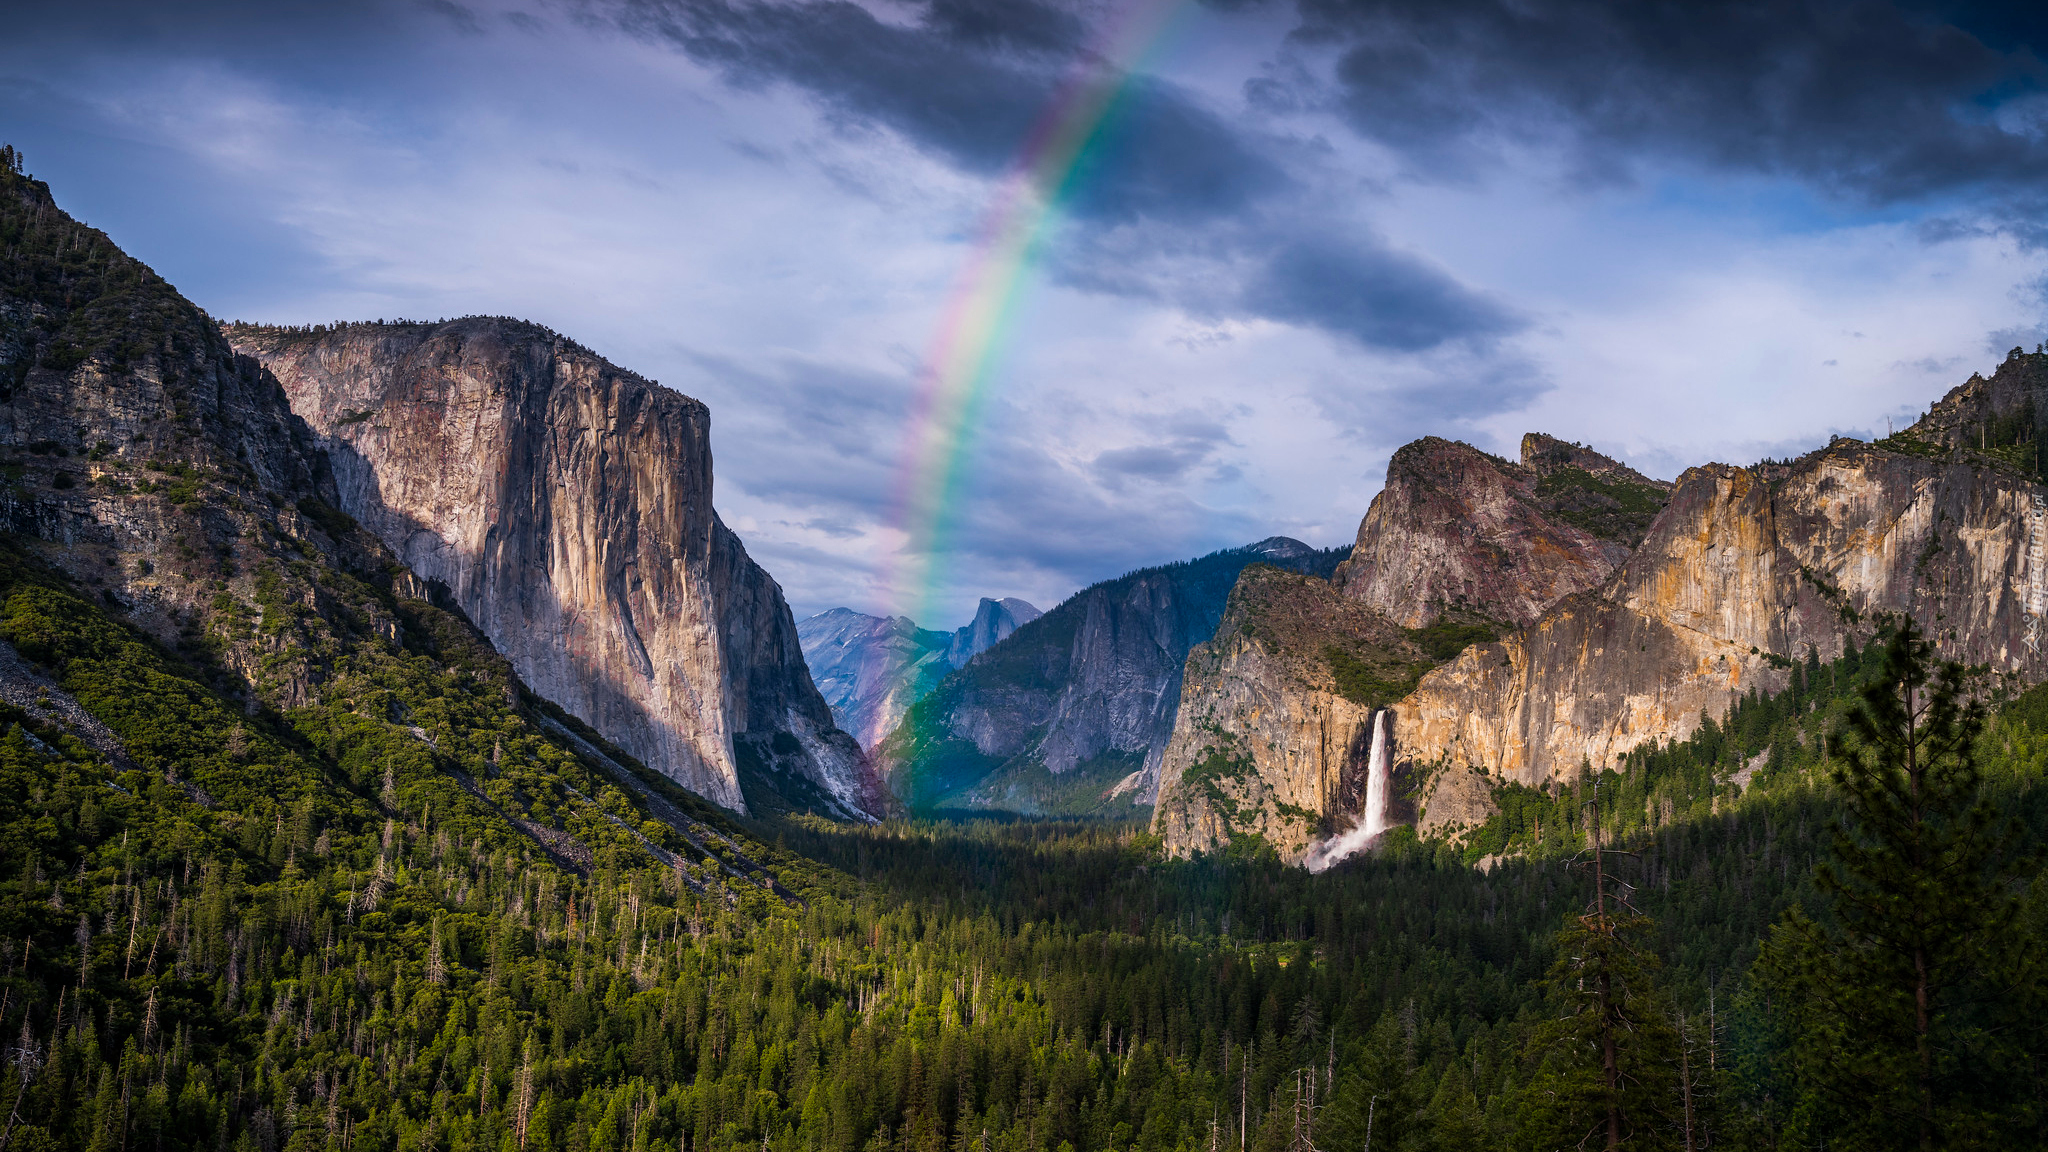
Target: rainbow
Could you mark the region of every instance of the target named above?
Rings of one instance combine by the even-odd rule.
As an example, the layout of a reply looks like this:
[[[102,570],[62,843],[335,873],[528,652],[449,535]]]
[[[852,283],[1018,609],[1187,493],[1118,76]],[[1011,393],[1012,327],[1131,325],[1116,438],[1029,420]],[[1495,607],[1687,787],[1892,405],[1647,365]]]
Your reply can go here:
[[[1147,56],[1157,51],[1174,17],[1190,0],[1134,0],[1108,25],[1034,125],[981,221],[973,254],[956,281],[920,372],[920,387],[908,421],[894,499],[893,523],[904,541],[881,582],[899,613],[934,627],[944,583],[944,560],[965,479],[965,469],[991,386],[1022,307],[1033,268],[1089,148]]]

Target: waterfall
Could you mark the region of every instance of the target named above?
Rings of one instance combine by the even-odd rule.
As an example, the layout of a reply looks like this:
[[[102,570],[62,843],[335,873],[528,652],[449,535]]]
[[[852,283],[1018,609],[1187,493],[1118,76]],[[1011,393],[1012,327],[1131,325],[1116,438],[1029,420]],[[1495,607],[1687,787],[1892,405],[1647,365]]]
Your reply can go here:
[[[1358,819],[1350,830],[1311,846],[1303,860],[1304,865],[1311,873],[1318,873],[1365,848],[1388,828],[1391,800],[1391,774],[1387,744],[1388,709],[1379,709],[1373,715],[1365,803]]]
[[[1387,829],[1389,821],[1391,783],[1386,742],[1386,724],[1389,710],[1381,709],[1374,714],[1366,796],[1362,824],[1367,842]]]

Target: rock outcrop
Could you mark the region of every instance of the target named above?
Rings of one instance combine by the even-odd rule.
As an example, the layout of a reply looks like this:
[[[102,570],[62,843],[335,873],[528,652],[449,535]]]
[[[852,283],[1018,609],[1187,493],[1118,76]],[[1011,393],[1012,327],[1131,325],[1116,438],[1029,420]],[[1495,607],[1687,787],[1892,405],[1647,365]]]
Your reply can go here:
[[[1421,793],[1424,828],[1444,833],[1482,821],[1492,780],[1538,785],[1612,763],[1642,743],[1682,739],[1752,688],[1776,692],[1808,650],[1830,660],[1889,617],[1911,616],[1947,656],[2032,683],[2048,674],[2048,490],[2035,482],[2035,398],[2048,382],[2048,357],[2015,352],[1989,380],[1978,376],[1948,395],[1914,426],[1875,445],[1842,438],[1798,460],[1694,467],[1667,487],[1581,447],[1533,435],[1523,441],[1524,479],[1498,461],[1433,440],[1403,450],[1337,581],[1340,592],[1413,626],[1428,613],[1399,614],[1401,603],[1426,601],[1503,621],[1535,613],[1498,640],[1471,644],[1391,706],[1398,767]],[[1176,748],[1249,747],[1263,739],[1272,756],[1241,756],[1260,782],[1240,789],[1238,827],[1267,834],[1286,804],[1328,821],[1300,781],[1328,776],[1328,752],[1274,736],[1272,716],[1329,714],[1328,690],[1274,679],[1259,656],[1198,677],[1191,661]],[[1560,528],[1579,528],[1606,547],[1635,531],[1625,520],[1661,506],[1630,552],[1602,578],[1545,603],[1544,597],[1581,580],[1607,556]],[[1213,846],[1220,822],[1189,821],[1162,802],[1159,828],[1177,852]],[[1208,700],[1260,700],[1227,716],[1220,734],[1200,734],[1192,717],[1216,713]],[[1258,794],[1267,809],[1245,815],[1243,802]],[[1416,557],[1416,573],[1399,571],[1402,555]],[[1383,634],[1352,622],[1361,637]]]
[[[531,686],[654,768],[721,805],[746,811],[745,784],[757,784],[791,805],[857,817],[883,812],[887,796],[856,742],[838,730],[809,676],[782,592],[713,511],[708,411],[702,404],[624,370],[536,325],[489,317],[439,324],[358,324],[308,330],[236,327],[228,335],[273,373],[332,461],[338,502],[423,578],[440,583]]]
[[[1423,627],[1446,615],[1525,625],[1563,597],[1602,585],[1624,559],[1668,488],[1594,452],[1538,433],[1524,439],[1522,464],[1511,463],[1462,443],[1430,437],[1404,446],[1390,459],[1386,482],[1362,522],[1351,554],[1332,579],[1338,590],[1410,627]]]
[[[796,628],[811,675],[840,728],[870,750],[899,725],[909,708],[933,689],[941,679],[1042,613],[1020,598],[981,598],[973,622],[951,633],[921,629],[907,617],[873,617],[841,607],[799,621]]]
[[[1902,435],[1905,440],[1995,457],[2022,469],[2040,471],[2036,452],[2043,423],[2048,421],[2048,405],[2036,405],[2036,400],[2048,386],[2048,358],[2015,347],[1990,378],[1977,374],[1950,391]]]
[[[1317,550],[1290,539],[1276,538],[1179,564],[1144,569],[1084,589],[972,660],[911,709],[902,726],[885,741],[880,754],[899,795],[914,807],[957,806],[1036,812],[1094,810],[1109,802],[1150,804],[1160,758],[1172,733],[1187,652],[1213,635],[1238,572],[1257,561],[1326,574],[1343,553]]]
[[[0,227],[11,239],[0,265],[0,514],[0,530],[168,648],[207,653],[219,689],[250,709],[303,706],[350,635],[329,633],[320,649],[289,643],[301,615],[333,611],[336,596],[303,573],[326,563],[388,588],[393,577],[365,566],[389,563],[354,547],[345,530],[328,531],[319,514],[336,498],[325,462],[305,424],[293,415],[275,379],[253,360],[236,355],[205,314],[105,236],[62,213],[42,183],[0,165]],[[387,614],[359,621],[372,632],[396,628]],[[247,627],[258,603],[267,628]]]
[[[1162,759],[1154,825],[1175,855],[1206,851],[1250,834],[1260,837],[1287,859],[1299,859],[1318,837],[1333,831],[1334,817],[1359,811],[1364,800],[1372,714],[1412,681],[1412,670],[1430,665],[1430,658],[1386,615],[1339,594],[1327,580],[1256,564],[1241,574],[1214,638],[1190,651],[1176,724]]]
[[[2024,474],[1982,459],[1935,459],[1851,441],[1840,441],[1795,462],[1750,468],[1710,465],[1688,471],[1644,544],[1601,592],[1572,598],[1503,643],[1477,646],[1429,677],[1395,711],[1405,753],[1423,761],[1442,760],[1477,766],[1500,778],[1535,783],[1577,773],[1581,764],[1605,765],[1639,742],[1687,737],[1704,713],[1717,715],[1748,688],[1781,689],[1788,664],[1811,647],[1826,659],[1839,654],[1851,632],[1885,613],[1918,619],[1944,655],[2034,680],[2048,673],[2029,597],[2042,597],[2048,574],[2030,553],[2040,526],[2031,503],[2039,489]]]

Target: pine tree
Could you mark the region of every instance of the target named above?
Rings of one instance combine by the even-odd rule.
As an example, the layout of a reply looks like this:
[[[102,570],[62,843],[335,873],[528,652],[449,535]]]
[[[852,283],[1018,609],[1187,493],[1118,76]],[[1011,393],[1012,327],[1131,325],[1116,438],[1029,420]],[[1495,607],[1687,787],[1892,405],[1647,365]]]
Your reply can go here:
[[[1908,620],[1888,640],[1880,676],[1868,685],[1838,735],[1831,776],[1846,807],[1846,820],[1813,876],[1824,900],[1811,916],[1795,907],[1772,933],[1758,967],[1766,989],[1789,1011],[1792,1071],[1800,1093],[1795,1124],[1844,1147],[1922,1149],[2013,1145],[2026,1118],[2013,1102],[2035,1096],[2016,998],[2030,983],[2013,884],[2025,866],[2014,829],[1999,818],[1982,793],[1977,745],[1986,717],[1963,666],[1934,660],[1933,647]]]
[[[1557,958],[1547,976],[1557,1014],[1535,1030],[1528,1048],[1537,1070],[1525,1090],[1522,1124],[1524,1141],[1536,1147],[1593,1147],[1638,1150],[1672,1147],[1671,1133],[1684,1130],[1677,1040],[1657,979],[1659,963],[1644,943],[1654,924],[1630,905],[1624,889],[1611,893],[1596,790],[1588,829],[1594,893],[1588,912],[1569,923],[1556,937]]]

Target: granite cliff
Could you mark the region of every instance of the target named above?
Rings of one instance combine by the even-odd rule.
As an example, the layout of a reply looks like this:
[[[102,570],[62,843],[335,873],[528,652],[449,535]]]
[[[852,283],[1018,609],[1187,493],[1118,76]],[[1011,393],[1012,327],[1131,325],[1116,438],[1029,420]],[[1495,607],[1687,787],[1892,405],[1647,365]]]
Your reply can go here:
[[[1344,596],[1317,576],[1254,564],[1240,576],[1214,638],[1193,648],[1187,660],[1177,721],[1163,755],[1154,826],[1176,852],[1208,851],[1241,836],[1256,835],[1288,859],[1298,859],[1317,838],[1335,830],[1328,815],[1358,811],[1365,798],[1372,715],[1413,682],[1414,672],[1433,660],[1412,635],[1382,613]]]
[[[1458,442],[1429,437],[1404,446],[1390,459],[1385,486],[1369,507],[1350,555],[1332,577],[1338,592],[1385,613],[1407,627],[1423,627],[1445,616],[1525,625],[1564,596],[1601,585],[1626,558],[1670,488],[1591,450],[1540,434],[1525,436],[1519,465]]]
[[[1137,571],[1084,589],[968,662],[910,709],[903,723],[883,744],[879,753],[899,796],[914,808],[963,807],[1040,813],[1093,811],[1151,802],[1161,755],[1172,732],[1188,650],[1214,635],[1232,585],[1248,565],[1261,562],[1327,575],[1343,554],[1278,537],[1190,561]]]
[[[332,463],[335,500],[423,579],[442,585],[533,689],[604,733],[651,767],[715,802],[744,812],[751,802],[859,817],[885,812],[888,797],[857,743],[837,729],[804,664],[793,619],[780,591],[713,511],[708,411],[701,403],[610,364],[586,349],[536,325],[492,317],[440,323],[358,324],[303,330],[238,326],[227,330],[236,347],[271,372]]]
[[[1374,714],[1415,691],[1425,674],[1467,649],[1544,617],[1547,609],[1611,578],[1665,502],[1671,487],[1583,446],[1533,432],[1523,438],[1519,464],[1434,436],[1404,446],[1390,460],[1385,487],[1369,507],[1350,555],[1326,582],[1307,578],[1280,581],[1250,568],[1232,595],[1233,620],[1190,657],[1176,726],[1161,769],[1154,824],[1176,854],[1212,849],[1239,836],[1256,835],[1288,859],[1302,859],[1316,841],[1343,832],[1359,809],[1363,758],[1374,729]],[[1419,789],[1430,785],[1405,754],[1392,774],[1395,808],[1412,821]],[[1403,730],[1390,721],[1382,736],[1403,752]],[[1254,622],[1291,620],[1284,628]]]
[[[1343,786],[1346,771],[1327,749],[1358,747],[1369,715],[1332,706],[1329,689],[1297,673],[1291,688],[1269,670],[1277,661],[1312,668],[1312,650],[1345,632],[1391,656],[1382,622],[1411,625],[1407,635],[1444,660],[1389,702],[1394,764],[1427,832],[1483,820],[1493,780],[1539,785],[1609,763],[1642,743],[1681,739],[1750,689],[1779,690],[1792,663],[1810,652],[1831,659],[1887,616],[1913,616],[1948,655],[2030,683],[2048,675],[2042,644],[2048,609],[2048,495],[2037,482],[2034,392],[2048,380],[2048,357],[2014,352],[1994,375],[1959,386],[1911,428],[1872,445],[1844,438],[1795,460],[1695,467],[1667,486],[1580,447],[1536,435],[1524,438],[1521,471],[1464,447],[1428,439],[1399,452],[1332,591],[1377,610],[1367,622],[1328,613],[1328,632],[1272,646],[1219,641],[1190,661],[1172,767],[1185,779],[1245,777],[1228,791],[1237,808],[1223,820],[1195,786],[1168,784],[1155,818],[1172,851],[1199,851],[1251,831],[1298,855],[1310,828],[1338,830],[1348,814]],[[1311,742],[1289,736],[1286,717],[1309,716],[1350,729]],[[1513,623],[1491,638],[1465,621]]]
[[[1433,675],[1395,709],[1404,756],[1473,766],[1499,778],[1534,784],[1606,763],[1640,742],[1689,736],[1703,712],[1717,715],[1750,687],[1779,690],[1790,662],[1811,648],[1827,659],[1884,613],[1918,619],[1944,655],[2037,681],[2048,669],[2038,648],[2043,570],[2029,552],[2040,530],[2031,504],[2039,488],[2026,473],[1958,448],[1933,458],[1898,443],[1872,445],[1845,440],[1789,463],[1742,468],[1712,464],[1687,471],[1643,545],[1603,589],[1566,600],[1514,637],[1475,648]]]
[[[1018,598],[981,598],[973,622],[951,633],[922,629],[907,617],[873,617],[841,607],[798,621],[798,635],[811,675],[841,728],[870,750],[899,725],[910,706],[930,692],[941,678],[1041,614],[1034,606]]]

